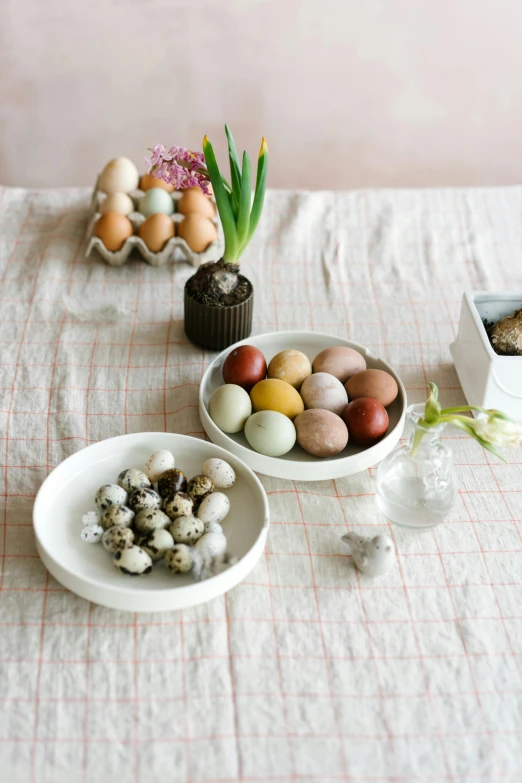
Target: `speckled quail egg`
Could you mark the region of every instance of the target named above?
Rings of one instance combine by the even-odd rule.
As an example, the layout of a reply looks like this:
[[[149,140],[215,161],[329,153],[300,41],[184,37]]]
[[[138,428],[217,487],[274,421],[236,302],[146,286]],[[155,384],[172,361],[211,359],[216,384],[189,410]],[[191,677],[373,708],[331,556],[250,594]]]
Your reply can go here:
[[[183,516],[192,516],[194,508],[194,502],[190,496],[184,492],[178,492],[173,495],[165,499],[163,503],[163,509],[172,521],[178,517]]]
[[[156,529],[166,528],[171,522],[170,518],[162,511],[158,509],[148,510],[150,509],[144,509],[137,514],[134,525],[135,529],[141,533],[147,533]]]
[[[137,576],[149,573],[152,569],[152,561],[148,553],[138,546],[134,544],[124,549],[117,551],[113,559],[113,563],[118,570],[123,573],[132,576]]]
[[[151,455],[147,461],[145,468],[145,471],[151,482],[155,482],[159,479],[160,475],[166,471],[175,467],[175,459],[172,453],[167,450],[159,450]]]
[[[151,487],[151,482],[146,474],[141,470],[134,468],[130,468],[121,472],[118,477],[118,484],[128,492],[131,493],[138,489],[147,488]]]
[[[203,560],[207,560],[224,555],[227,545],[226,537],[222,534],[209,532],[200,537],[194,546],[195,552],[201,555]]]
[[[200,504],[197,514],[198,518],[202,520],[205,524],[209,522],[222,522],[227,515],[230,509],[230,500],[225,494],[218,492],[213,492],[205,497]]]
[[[174,520],[168,528],[176,543],[192,544],[198,540],[204,533],[204,525],[203,521],[193,516],[181,516]]]
[[[187,493],[194,501],[195,506],[198,507],[202,500],[207,496],[214,491],[214,483],[209,477],[202,475],[197,475],[188,482],[187,489]]]
[[[158,480],[158,491],[162,498],[166,498],[171,496],[178,492],[186,490],[187,484],[187,479],[184,473],[180,470],[174,468],[166,471],[161,474]]]
[[[171,534],[168,530],[162,528],[158,528],[140,537],[137,543],[147,552],[153,561],[158,561],[164,558],[166,552],[174,546],[174,540]]]
[[[217,522],[212,521],[205,523],[204,534],[211,533],[215,533],[223,535],[223,529],[221,525]]]
[[[134,541],[134,531],[128,527],[116,525],[106,530],[105,531],[102,537],[102,544],[106,551],[113,554],[132,545]]]
[[[114,526],[130,527],[134,521],[135,515],[134,511],[133,511],[126,506],[110,506],[101,519],[101,525],[106,530]]]
[[[95,499],[96,505],[99,511],[103,513],[112,505],[125,505],[128,496],[126,491],[118,485],[114,484],[108,484],[101,487],[96,494]]]
[[[190,546],[183,544],[176,544],[173,548],[169,549],[165,554],[164,562],[167,569],[173,573],[187,573],[192,569],[194,564],[193,551]]]
[[[210,458],[203,463],[201,474],[208,477],[213,481],[215,487],[219,489],[229,488],[234,485],[236,478],[234,469],[224,460],[217,458]]]
[[[101,520],[101,515],[96,511],[89,511],[82,515],[82,523],[84,526],[95,525],[99,525]]]
[[[153,489],[147,488],[135,490],[130,496],[128,501],[128,505],[136,514],[145,509],[150,510],[160,509],[161,504],[161,498]]]
[[[104,531],[101,525],[92,524],[84,526],[80,534],[81,540],[86,543],[93,544],[98,543],[102,538]]]

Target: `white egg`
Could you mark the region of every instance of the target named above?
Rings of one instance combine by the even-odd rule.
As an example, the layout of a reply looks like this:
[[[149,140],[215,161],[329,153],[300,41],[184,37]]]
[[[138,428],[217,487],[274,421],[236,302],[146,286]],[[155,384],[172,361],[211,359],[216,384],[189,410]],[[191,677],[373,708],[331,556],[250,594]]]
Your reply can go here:
[[[118,193],[114,192],[107,195],[100,205],[99,210],[101,214],[111,211],[113,211],[123,215],[128,215],[134,211],[134,204],[131,198],[125,193]]]
[[[84,526],[95,525],[99,525],[101,520],[100,514],[96,511],[87,511],[82,517],[82,522]]]
[[[116,568],[125,574],[133,576],[149,573],[152,569],[152,561],[149,555],[140,547],[134,544],[126,548],[117,552],[113,558],[113,562]]]
[[[233,384],[224,384],[214,390],[209,401],[209,415],[214,422],[223,432],[230,433],[236,433],[242,430],[246,421],[252,412],[252,405],[249,394],[240,386]]]
[[[107,193],[127,193],[137,188],[139,183],[139,173],[134,163],[126,157],[119,157],[110,161],[104,168],[100,175],[98,183],[98,188]]]
[[[201,473],[206,476],[207,476],[213,481],[216,488],[221,489],[229,488],[235,484],[236,476],[234,469],[224,460],[217,458],[210,458],[204,462]]]
[[[145,468],[145,471],[148,477],[152,482],[156,482],[162,473],[175,467],[175,459],[172,453],[167,450],[159,450],[151,455],[147,461]]]
[[[230,500],[225,494],[218,492],[214,492],[204,498],[199,507],[197,515],[204,523],[215,522],[219,523],[223,521],[227,515],[230,509]]]
[[[194,564],[193,551],[191,547],[184,544],[177,544],[165,553],[165,560],[164,560],[166,568],[173,573],[187,573],[192,569]]]
[[[193,516],[181,516],[176,519],[170,524],[169,529],[176,543],[188,544],[192,544],[200,538],[204,532],[204,525],[203,521]]]
[[[204,561],[224,555],[227,545],[226,537],[222,534],[216,533],[206,533],[197,541],[194,547],[197,554],[201,555]]]
[[[293,448],[296,440],[296,430],[294,424],[287,416],[275,411],[265,410],[253,414],[247,421],[245,425],[245,437],[252,448],[256,451],[267,456],[276,457],[286,454]]]
[[[205,534],[209,533],[213,533],[224,534],[222,526],[217,522],[212,521],[205,523],[205,527],[204,532]]]
[[[127,492],[121,487],[115,484],[108,484],[101,487],[96,494],[95,499],[96,505],[99,511],[103,513],[112,505],[125,505],[127,498]]]
[[[144,536],[140,537],[137,543],[147,552],[153,561],[158,561],[164,558],[166,552],[174,546],[174,539],[168,530],[162,528],[158,528],[151,531]]]

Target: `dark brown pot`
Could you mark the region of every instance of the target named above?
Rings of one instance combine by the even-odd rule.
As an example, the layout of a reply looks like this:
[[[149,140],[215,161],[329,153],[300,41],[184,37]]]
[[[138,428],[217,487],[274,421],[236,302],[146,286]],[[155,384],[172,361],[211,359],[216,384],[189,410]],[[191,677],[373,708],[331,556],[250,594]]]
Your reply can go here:
[[[199,303],[188,293],[185,286],[184,301],[184,326],[187,337],[197,346],[210,350],[222,350],[235,343],[246,338],[251,334],[252,325],[254,294],[252,285],[250,284],[251,294],[242,303],[230,306],[212,306]]]

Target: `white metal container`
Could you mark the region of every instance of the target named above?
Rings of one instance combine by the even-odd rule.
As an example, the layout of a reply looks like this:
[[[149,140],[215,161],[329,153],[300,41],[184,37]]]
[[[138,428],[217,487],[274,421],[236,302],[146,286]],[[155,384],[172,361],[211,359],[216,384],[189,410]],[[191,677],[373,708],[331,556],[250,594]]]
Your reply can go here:
[[[468,404],[497,409],[502,411],[517,421],[522,421],[522,357],[499,355],[493,350],[483,323],[484,320],[493,322],[511,314],[522,307],[522,292],[493,292],[479,291],[466,293],[463,297],[458,335],[450,349],[460,382],[467,400]]]

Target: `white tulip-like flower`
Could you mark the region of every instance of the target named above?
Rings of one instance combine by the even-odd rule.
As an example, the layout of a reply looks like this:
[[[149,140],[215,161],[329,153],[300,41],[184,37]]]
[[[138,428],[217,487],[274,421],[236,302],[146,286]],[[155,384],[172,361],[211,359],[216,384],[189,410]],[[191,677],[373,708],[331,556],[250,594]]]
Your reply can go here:
[[[515,447],[521,444],[522,438],[522,423],[518,423],[506,418],[499,417],[494,415],[481,415],[474,420],[473,427],[477,435],[483,440],[492,445],[500,447]]]

